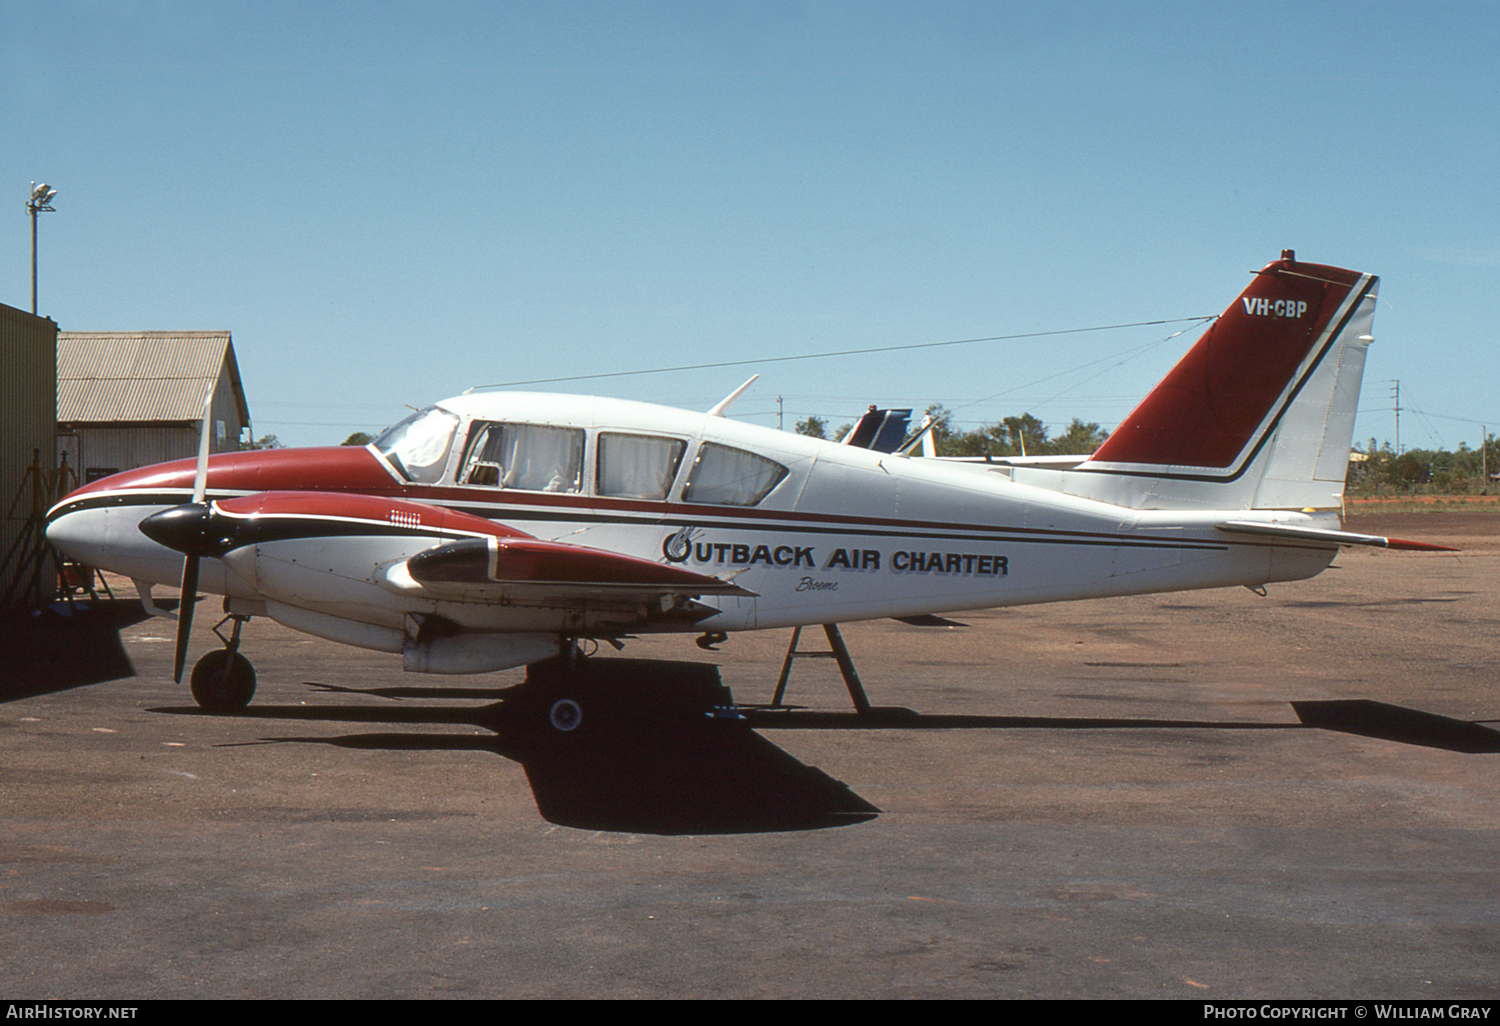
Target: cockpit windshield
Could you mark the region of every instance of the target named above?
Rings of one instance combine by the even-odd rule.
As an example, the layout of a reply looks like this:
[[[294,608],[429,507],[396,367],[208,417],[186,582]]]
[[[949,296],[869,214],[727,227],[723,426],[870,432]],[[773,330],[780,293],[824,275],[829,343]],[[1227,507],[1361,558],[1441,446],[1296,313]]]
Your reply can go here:
[[[461,419],[456,415],[439,407],[429,407],[413,414],[383,432],[373,444],[404,478],[413,483],[431,484],[439,481],[446,467],[454,436]]]

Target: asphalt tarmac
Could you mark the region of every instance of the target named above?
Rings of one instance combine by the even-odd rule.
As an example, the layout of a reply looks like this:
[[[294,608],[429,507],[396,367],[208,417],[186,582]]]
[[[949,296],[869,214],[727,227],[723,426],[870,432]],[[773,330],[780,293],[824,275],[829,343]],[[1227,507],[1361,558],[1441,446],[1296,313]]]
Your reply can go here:
[[[597,658],[643,682],[639,695],[612,679],[581,693],[579,729],[561,734],[545,722],[556,696],[520,671],[465,679],[402,674],[395,658],[339,647],[255,620],[243,645],[261,681],[254,705],[241,716],[205,715],[170,677],[172,622],[138,619],[133,606],[6,629],[0,660],[0,996],[7,999],[672,997],[1343,999],[1495,1000],[1500,992],[1500,709],[1500,513],[1434,514],[1351,520],[1350,528],[1461,545],[1462,554],[1348,551],[1321,577],[1256,594],[1236,589],[964,614],[965,628],[852,623],[842,629],[877,714],[857,719],[831,660],[798,660],[787,699],[810,711],[729,716],[712,668],[739,704],[769,701],[791,632],[736,636],[712,653],[684,638],[640,640]],[[194,659],[214,643],[207,605],[196,622]],[[659,670],[620,658],[699,663],[698,670]]]

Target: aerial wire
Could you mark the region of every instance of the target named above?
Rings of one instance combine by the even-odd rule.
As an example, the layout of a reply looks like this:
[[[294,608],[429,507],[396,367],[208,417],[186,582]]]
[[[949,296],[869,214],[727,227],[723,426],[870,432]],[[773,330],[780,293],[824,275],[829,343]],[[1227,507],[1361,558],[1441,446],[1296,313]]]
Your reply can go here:
[[[1130,360],[1191,330],[1196,324],[1214,320],[1216,316],[1203,318],[1183,318],[1172,321],[1142,322],[1142,324],[1156,324],[1175,323],[1185,320],[1195,322],[1164,337],[1145,344],[1033,380],[981,399],[974,400],[954,408],[953,412],[996,399],[1059,377],[1069,375],[1104,362],[1110,364],[1090,376],[1071,384],[1066,388],[1046,399],[1033,404],[1034,407],[1043,407],[1060,398],[1068,392],[1122,365]]]
[[[477,386],[468,391],[621,377],[795,361],[927,349],[984,342],[1008,341],[1186,322],[1209,322],[1218,315],[1204,317],[1189,317],[1023,333],[1008,335],[844,350],[713,362],[690,365],[563,376],[499,383]]]

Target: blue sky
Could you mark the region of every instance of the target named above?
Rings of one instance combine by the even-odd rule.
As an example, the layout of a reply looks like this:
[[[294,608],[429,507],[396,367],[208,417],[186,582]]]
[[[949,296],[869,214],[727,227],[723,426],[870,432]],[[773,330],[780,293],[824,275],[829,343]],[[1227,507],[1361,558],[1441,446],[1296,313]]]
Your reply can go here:
[[[1402,445],[1454,447],[1500,429],[1500,392],[1491,324],[1500,259],[1500,4],[1295,3],[645,2],[92,2],[0,0],[0,81],[5,179],[15,205],[0,232],[0,303],[29,308],[29,224],[22,207],[32,179],[57,187],[56,212],[41,215],[40,310],[66,330],[231,329],[258,434],[295,444],[332,444],[471,386],[1054,331],[1215,314],[1279,251],[1382,275],[1382,293],[1355,439],[1394,440],[1393,382],[1400,380]],[[1030,411],[1058,429],[1075,416],[1113,428],[1197,336],[1173,324],[874,354],[534,385],[706,408],[759,370],[735,415],[772,425],[816,414],[840,424],[872,402],[920,408],[941,401],[967,426]]]

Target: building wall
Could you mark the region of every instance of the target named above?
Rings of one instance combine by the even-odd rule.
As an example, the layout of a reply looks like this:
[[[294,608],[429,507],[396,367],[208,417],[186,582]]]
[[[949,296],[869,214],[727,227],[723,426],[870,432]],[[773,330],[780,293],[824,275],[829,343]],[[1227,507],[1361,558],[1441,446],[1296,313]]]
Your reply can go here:
[[[196,457],[198,448],[198,425],[77,425],[60,433],[57,440],[60,454],[66,454],[69,467],[76,473],[78,483],[86,483],[108,474],[173,460]]]
[[[57,429],[60,449],[83,482],[108,474],[168,461],[194,458],[198,452],[204,400],[212,388],[209,439],[211,452],[238,451],[249,418],[229,332],[60,332],[59,341]]]
[[[0,515],[0,611],[48,602],[54,590],[49,568],[38,576],[35,562],[24,563],[22,557],[37,550],[36,522],[27,523],[39,505],[43,513],[55,496],[36,488],[32,468],[36,459],[49,483],[53,475],[56,401],[56,352],[57,326],[55,322],[0,304]]]
[[[58,424],[57,451],[66,458],[79,483],[86,483],[108,474],[173,460],[197,458],[199,443],[199,423],[175,423]],[[226,366],[216,382],[210,416],[210,453],[239,451],[244,428],[226,359]]]
[[[107,424],[59,425],[57,441],[59,456],[66,455],[68,465],[76,475],[78,483],[87,483],[107,474],[179,459],[196,459],[199,446],[199,424]],[[225,379],[216,388],[210,417],[211,453],[240,451],[242,429],[232,388]]]
[[[213,399],[211,418],[214,430],[214,439],[210,452],[232,452],[240,450],[242,434],[250,425],[241,418],[240,401],[235,394],[234,379],[229,366],[229,358],[226,353],[225,364],[219,375]],[[192,455],[196,456],[196,437]]]

